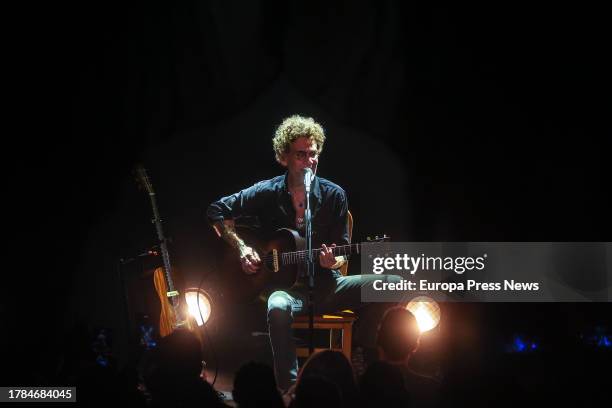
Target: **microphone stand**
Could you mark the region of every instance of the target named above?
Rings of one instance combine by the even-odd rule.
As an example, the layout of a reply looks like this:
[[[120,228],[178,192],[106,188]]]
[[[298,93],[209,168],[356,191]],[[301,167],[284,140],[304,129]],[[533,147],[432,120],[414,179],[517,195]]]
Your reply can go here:
[[[305,227],[306,249],[307,253],[306,260],[306,271],[308,279],[308,298],[309,330],[309,355],[312,355],[314,351],[314,263],[312,247],[312,221],[310,205],[310,186],[315,175],[311,175],[310,183],[305,183],[306,206],[304,219],[305,223]]]

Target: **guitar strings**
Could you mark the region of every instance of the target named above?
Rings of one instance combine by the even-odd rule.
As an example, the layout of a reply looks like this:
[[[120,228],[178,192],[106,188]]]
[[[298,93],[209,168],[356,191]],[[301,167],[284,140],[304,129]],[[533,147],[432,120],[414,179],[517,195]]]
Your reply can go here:
[[[298,261],[305,260],[307,253],[306,249],[300,251],[296,251],[281,253],[281,260],[283,264],[290,264]],[[366,242],[364,243],[348,244],[331,248],[333,251],[338,250],[342,250],[341,255],[347,255],[346,248],[349,248],[349,255],[352,251],[352,247],[356,248],[363,244],[367,244],[371,242]],[[273,260],[273,256],[271,252],[261,258],[262,262],[266,263]],[[316,252],[320,252],[324,249],[320,248],[311,250],[313,251],[313,256],[316,256]]]
[[[306,249],[301,251],[295,251],[281,254],[282,261],[285,263],[288,261],[296,261],[303,260],[307,257],[307,253]],[[349,248],[349,253],[351,247],[356,247],[361,244],[348,244],[346,245],[338,246],[331,248],[333,252],[334,251],[338,250],[338,251],[342,250],[341,255],[346,255],[346,248]],[[262,262],[266,262],[273,260],[273,255],[270,253],[262,258]],[[312,250],[314,256],[319,252],[323,251],[322,247]]]

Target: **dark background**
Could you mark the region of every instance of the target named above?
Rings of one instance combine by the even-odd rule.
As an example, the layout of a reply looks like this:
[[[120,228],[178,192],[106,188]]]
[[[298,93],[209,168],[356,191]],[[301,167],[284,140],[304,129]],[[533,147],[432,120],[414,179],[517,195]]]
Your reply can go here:
[[[114,329],[117,354],[126,353],[117,259],[134,255],[156,242],[148,198],[132,180],[131,169],[140,160],[147,168],[156,189],[167,235],[173,236],[172,257],[190,283],[197,285],[204,275],[204,286],[212,291],[223,278],[215,267],[215,257],[222,248],[203,216],[209,202],[281,172],[270,147],[273,131],[285,116],[296,113],[314,117],[325,127],[328,136],[318,173],[345,187],[355,219],[355,241],[383,231],[399,241],[610,241],[610,208],[606,139],[610,138],[609,27],[597,6],[523,3],[501,4],[415,4],[407,2],[312,2],[257,1],[240,3],[184,1],[166,5],[89,3],[38,6],[21,12],[10,42],[16,52],[7,64],[16,71],[4,79],[18,91],[7,102],[18,109],[17,126],[5,137],[7,239],[7,291],[1,310],[9,338],[8,357],[17,351],[24,367],[43,370],[77,322]],[[488,316],[478,330],[492,337],[519,329],[574,340],[581,327],[604,322],[611,308],[606,303],[594,304],[473,304],[477,315]]]

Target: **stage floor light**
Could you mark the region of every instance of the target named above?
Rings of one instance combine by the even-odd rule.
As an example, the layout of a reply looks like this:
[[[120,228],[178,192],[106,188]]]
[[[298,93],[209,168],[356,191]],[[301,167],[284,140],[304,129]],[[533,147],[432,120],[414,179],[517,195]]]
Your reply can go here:
[[[439,303],[430,298],[425,296],[420,296],[413,299],[406,305],[406,309],[410,311],[415,317],[419,326],[421,333],[429,331],[435,328],[439,324],[441,315]]]
[[[199,326],[205,325],[211,316],[212,308],[212,301],[209,295],[204,290],[196,288],[190,288],[185,291],[185,297],[187,304],[189,313],[193,316]]]

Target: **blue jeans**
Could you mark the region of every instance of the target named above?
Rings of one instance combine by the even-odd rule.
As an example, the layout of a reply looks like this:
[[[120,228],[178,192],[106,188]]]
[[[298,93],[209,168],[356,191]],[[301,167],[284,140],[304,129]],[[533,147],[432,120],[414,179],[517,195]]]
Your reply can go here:
[[[373,281],[381,279],[386,282],[401,282],[401,277],[393,275],[373,275],[363,275],[328,277],[322,278],[315,282],[314,298],[314,314],[332,313],[347,309],[355,311],[359,315],[354,339],[365,347],[375,348],[376,328],[380,319],[386,310],[395,304],[387,303],[361,303],[361,287],[366,286],[371,286]],[[274,360],[274,368],[277,384],[282,390],[286,390],[297,380],[298,368],[296,350],[291,327],[294,316],[307,314],[308,289],[304,283],[298,283],[288,290],[276,291],[271,294],[268,299],[267,312],[269,331]]]

